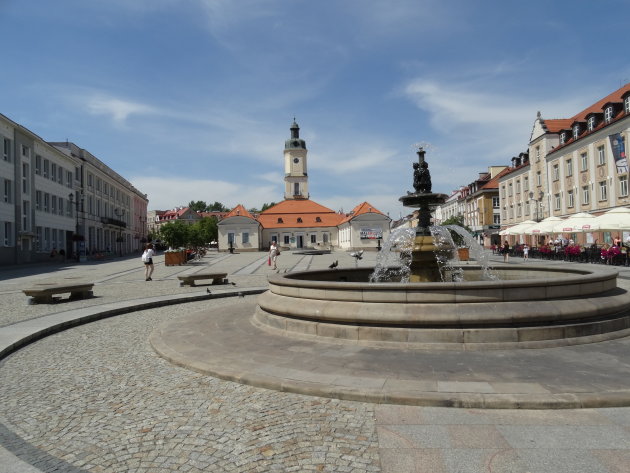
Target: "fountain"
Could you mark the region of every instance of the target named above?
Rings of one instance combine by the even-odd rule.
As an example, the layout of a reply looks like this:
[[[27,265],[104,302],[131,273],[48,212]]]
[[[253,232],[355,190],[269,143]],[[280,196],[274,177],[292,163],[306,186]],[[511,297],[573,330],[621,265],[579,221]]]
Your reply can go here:
[[[487,263],[464,265],[454,274],[441,268],[436,252],[453,251],[453,246],[436,245],[430,222],[431,207],[441,202],[443,196],[432,192],[432,183],[423,148],[418,151],[418,162],[414,164],[413,193],[409,192],[399,199],[405,206],[419,209],[419,224],[411,236],[413,243],[401,252],[409,261],[409,265],[401,264],[397,271],[388,273],[387,282],[376,282],[372,268],[354,268],[277,274],[269,277],[269,290],[260,296],[252,322],[259,328],[288,335],[350,340],[356,343],[439,349],[533,348],[587,343],[626,336],[630,332],[629,299],[627,293],[617,287],[617,270],[601,267],[560,268],[525,265],[503,265],[489,273]]]

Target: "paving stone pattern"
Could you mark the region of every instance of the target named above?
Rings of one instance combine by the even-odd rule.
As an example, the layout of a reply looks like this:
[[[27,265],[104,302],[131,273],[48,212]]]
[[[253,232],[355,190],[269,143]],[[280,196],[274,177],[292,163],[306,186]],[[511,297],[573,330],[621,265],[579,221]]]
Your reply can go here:
[[[0,473],[78,472],[275,472],[502,473],[630,473],[630,408],[566,410],[487,410],[378,405],[282,393],[215,379],[174,366],[153,353],[147,338],[155,326],[181,315],[212,307],[218,311],[235,299],[217,299],[125,314],[52,335],[22,349],[0,362]],[[256,253],[237,255],[210,255],[198,266],[167,267],[158,264],[153,282],[145,283],[138,258],[94,264],[0,269],[0,330],[7,325],[53,313],[120,300],[198,291],[204,288],[180,288],[175,275],[210,268],[226,271],[238,287],[263,285],[270,269],[254,263],[264,255]],[[68,277],[96,280],[94,299],[28,307],[20,288],[38,282]],[[280,271],[296,268],[323,268],[338,258],[341,266],[353,266],[353,259],[342,253],[309,258],[284,252],[279,260]],[[368,253],[360,265],[374,264]],[[623,268],[622,278],[630,279],[630,270]]]
[[[3,444],[24,460],[48,471],[60,466],[63,471],[116,472],[283,471],[361,472],[380,471],[373,409],[371,405],[276,392],[213,379],[174,366],[156,356],[146,341],[155,324],[177,315],[181,308],[166,307],[100,321],[49,337],[20,351],[6,360],[0,370],[0,419],[4,425]],[[206,303],[186,304],[186,310],[200,310]],[[7,430],[22,439],[7,438]],[[212,301],[219,311],[223,301]]]

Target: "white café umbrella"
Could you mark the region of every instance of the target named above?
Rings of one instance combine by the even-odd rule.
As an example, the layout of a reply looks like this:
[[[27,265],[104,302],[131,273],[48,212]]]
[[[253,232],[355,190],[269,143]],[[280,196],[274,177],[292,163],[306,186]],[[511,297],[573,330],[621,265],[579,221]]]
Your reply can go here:
[[[536,224],[536,222],[532,220],[527,220],[525,221],[517,224],[505,230],[504,231],[503,235],[519,235],[523,234],[523,231],[530,226]]]
[[[587,213],[581,212],[571,216],[557,224],[553,228],[553,233],[564,233],[587,232],[591,232],[592,230],[591,226],[596,217]]]
[[[617,207],[593,219],[590,231],[630,231],[630,209],[623,207]]]
[[[547,218],[536,224],[530,226],[523,231],[523,234],[528,235],[549,234],[554,233],[553,229],[555,225],[556,225],[563,220],[559,217],[552,216]]]

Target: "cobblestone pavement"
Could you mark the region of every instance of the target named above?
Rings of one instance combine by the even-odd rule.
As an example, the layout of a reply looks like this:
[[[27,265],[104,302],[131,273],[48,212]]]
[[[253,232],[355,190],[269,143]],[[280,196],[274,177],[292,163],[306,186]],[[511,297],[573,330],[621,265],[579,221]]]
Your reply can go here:
[[[46,471],[136,472],[271,471],[376,472],[379,468],[373,406],[276,392],[213,379],[173,366],[153,353],[146,339],[156,323],[177,316],[183,307],[174,306],[135,313],[90,324],[49,337],[20,351],[6,360],[0,370],[0,417],[5,429],[13,432],[32,447],[30,453],[18,440],[5,437],[9,447],[23,450],[27,461]],[[186,311],[201,310],[207,302],[186,304]],[[212,301],[217,310],[228,301]]]
[[[216,379],[179,368],[158,357],[149,347],[148,336],[155,326],[180,315],[206,309],[210,303],[217,311],[229,304],[250,302],[245,298],[197,302],[132,313],[81,326],[48,337],[22,349],[0,362],[0,473],[45,472],[249,472],[294,471],[416,473],[630,473],[630,408],[547,411],[456,409],[380,405],[304,396],[267,390]],[[231,280],[242,286],[264,284],[268,270],[263,253],[208,256],[200,266],[165,267],[158,264],[153,284],[145,282],[137,258],[89,265],[0,269],[0,326],[82,306],[152,295],[197,291],[204,288],[179,288],[175,274],[210,268],[227,271]],[[44,280],[55,280],[66,277],[95,279],[96,298],[48,305],[27,306],[20,287]],[[297,267],[322,268],[339,258],[340,266],[354,266],[354,260],[342,253],[315,257],[282,253],[280,261],[281,270]],[[27,463],[18,467],[2,460],[2,447]],[[370,254],[360,264],[373,265]]]

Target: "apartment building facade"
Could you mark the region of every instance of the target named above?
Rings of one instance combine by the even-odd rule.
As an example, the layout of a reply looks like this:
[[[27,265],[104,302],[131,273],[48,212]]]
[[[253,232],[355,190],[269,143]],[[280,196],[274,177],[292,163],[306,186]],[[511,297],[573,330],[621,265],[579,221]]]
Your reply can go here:
[[[84,259],[93,252],[108,251],[125,254],[139,249],[146,236],[146,221],[147,197],[136,189],[127,181],[91,154],[72,143],[48,143],[33,132],[0,113],[0,140],[3,146],[3,153],[0,162],[0,188],[4,192],[0,204],[0,264],[18,264],[50,260],[51,256],[58,257]]]

